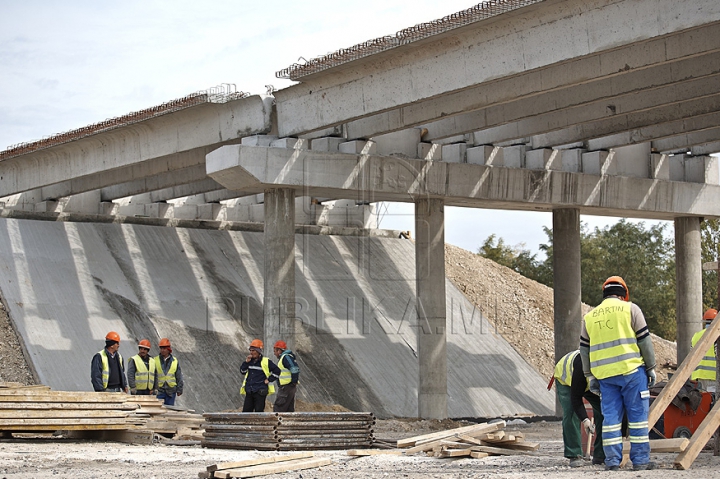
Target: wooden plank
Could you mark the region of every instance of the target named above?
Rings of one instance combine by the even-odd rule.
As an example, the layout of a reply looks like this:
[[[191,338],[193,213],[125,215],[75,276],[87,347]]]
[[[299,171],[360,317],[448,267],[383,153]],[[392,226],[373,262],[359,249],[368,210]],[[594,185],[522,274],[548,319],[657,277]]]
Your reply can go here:
[[[484,458],[489,456],[489,454],[484,452],[476,451],[471,451],[470,456],[473,458]]]
[[[471,449],[474,451],[485,452],[492,455],[524,455],[529,454],[528,452],[510,449],[500,447],[484,446],[473,446]]]
[[[472,447],[472,445],[460,442],[445,440],[441,440],[439,445],[444,448],[450,447],[451,448],[462,448],[460,449],[468,448]]]
[[[0,424],[0,431],[51,431],[49,432],[60,430],[116,430],[131,429],[130,425],[124,423],[122,424],[70,424],[48,425],[37,424],[33,425],[10,425]]]
[[[68,437],[79,439],[87,439],[103,441],[111,441],[131,444],[152,445],[154,435],[152,431],[138,430],[76,430],[72,431],[68,431]]]
[[[256,458],[233,462],[228,462],[207,466],[207,471],[211,472],[219,470],[240,468],[245,467],[289,461],[301,459],[305,459],[314,457],[314,453],[310,452],[304,452],[300,453],[264,458]]]
[[[686,438],[671,438],[669,439],[652,439],[649,441],[650,447],[650,451],[656,453],[676,453],[684,451],[688,447],[690,440]],[[623,454],[629,454],[631,445],[629,441],[623,441]]]
[[[30,409],[45,410],[100,410],[105,409],[131,411],[136,411],[136,406],[119,402],[111,403],[85,403],[81,402],[67,403],[49,402],[51,403],[29,401],[31,402],[0,402],[0,411],[5,410],[15,410],[19,409],[26,410]]]
[[[720,401],[717,401],[711,410],[691,437],[687,448],[677,456],[674,462],[676,468],[685,470],[689,468],[717,429],[720,425]],[[713,323],[718,321],[717,316]],[[703,351],[707,351],[706,347]]]
[[[469,444],[478,445],[478,446],[483,445],[481,440],[472,437],[464,434],[457,434],[454,436],[462,441],[469,443]]]
[[[347,451],[347,456],[362,456],[385,455],[402,455],[404,451],[394,450],[388,450],[366,449],[352,449]]]
[[[25,391],[15,393],[11,390],[0,390],[0,402],[73,402],[96,403],[110,402],[114,403],[121,402],[126,395],[122,393],[100,393],[86,392],[82,393],[66,392],[51,392],[41,391],[37,394],[32,393]]]
[[[414,446],[418,445],[423,442],[436,440],[449,437],[455,434],[466,434],[472,436],[476,434],[482,434],[499,430],[505,428],[505,420],[493,423],[484,423],[452,429],[437,432],[409,438],[403,439],[397,441],[397,447],[402,448]]]
[[[63,418],[76,418],[80,419],[89,418],[124,418],[128,416],[128,412],[120,410],[103,409],[101,410],[35,410],[31,409],[27,410],[15,409],[17,410],[0,410],[0,423],[2,423],[7,419],[21,418],[34,419],[54,418],[58,419]]]
[[[469,449],[443,449],[440,453],[440,457],[469,457],[473,451]]]
[[[242,478],[281,473],[327,466],[332,464],[332,459],[328,458],[312,458],[293,461],[282,462],[277,464],[252,466],[240,469],[231,469],[223,471],[214,472],[215,477],[223,477],[221,474],[226,478]]]
[[[710,349],[712,345],[720,336],[720,314],[712,322],[696,345],[691,350],[670,380],[650,406],[648,422],[648,426],[651,431],[672,400],[680,390],[702,359],[705,353]]]
[[[540,447],[540,443],[527,442],[523,441],[521,442],[516,442],[502,443],[499,447],[515,450],[524,451],[537,451]],[[499,444],[491,442],[489,442],[483,445],[496,446]]]
[[[0,420],[0,430],[7,426],[22,425],[41,425],[56,426],[56,429],[61,429],[65,426],[70,425],[95,424],[106,424],[111,425],[118,424],[127,425],[127,422],[125,418],[98,418],[94,419],[80,418],[62,418],[58,419],[46,418],[41,419],[8,418]]]

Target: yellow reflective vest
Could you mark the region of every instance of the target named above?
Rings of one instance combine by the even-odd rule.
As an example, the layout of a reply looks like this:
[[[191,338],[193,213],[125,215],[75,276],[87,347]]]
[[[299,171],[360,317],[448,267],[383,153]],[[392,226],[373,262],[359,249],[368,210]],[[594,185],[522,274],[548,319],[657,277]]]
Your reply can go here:
[[[149,359],[147,368],[144,361],[139,355],[136,355],[130,358],[135,362],[135,388],[138,390],[151,390],[155,380],[156,362],[151,358]]]
[[[177,358],[173,357],[170,368],[169,368],[167,373],[164,372],[161,363],[161,356],[155,356],[155,368],[157,372],[158,378],[158,388],[160,388],[164,385],[167,384],[168,387],[172,388],[177,386],[177,383],[175,374],[177,370],[178,364]]]
[[[269,378],[271,374],[269,368],[269,359],[263,356],[261,360],[261,367],[266,377]],[[245,386],[246,382],[249,371],[246,374],[240,389],[240,395],[246,395]],[[275,389],[273,384],[269,382],[268,387],[268,395],[271,395],[275,393]]]
[[[292,379],[292,375],[289,369],[285,368],[283,364],[283,359],[286,353],[282,353],[278,361],[278,366],[281,371],[279,378],[279,385],[285,385],[290,383]]]
[[[106,349],[102,349],[104,350],[99,351],[102,363],[102,376],[103,388],[107,389],[109,378],[110,373],[108,355],[107,357]],[[123,359],[118,351],[119,361],[120,365],[121,365],[121,369],[120,373],[123,375],[122,366],[124,364]]]
[[[705,354],[697,367],[691,375],[691,379],[696,380],[716,380],[716,358],[714,349],[714,345],[712,345]],[[694,334],[691,341],[692,346],[694,347],[704,334],[706,330],[704,329]]]
[[[573,363],[576,357],[579,353],[579,349],[568,353],[562,357],[556,365],[554,371],[554,377],[562,385],[570,387],[572,382],[573,367]]]
[[[631,302],[626,302],[617,298],[610,297],[605,299],[600,305],[584,316],[584,320],[590,341],[590,349],[589,353],[591,372],[597,379],[601,379],[631,373],[644,364],[637,342],[637,338],[631,323]]]

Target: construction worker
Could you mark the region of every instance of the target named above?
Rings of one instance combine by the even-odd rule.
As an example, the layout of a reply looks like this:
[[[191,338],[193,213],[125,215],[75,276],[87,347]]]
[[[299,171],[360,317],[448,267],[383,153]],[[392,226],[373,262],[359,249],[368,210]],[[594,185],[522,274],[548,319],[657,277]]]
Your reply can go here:
[[[271,383],[279,378],[281,372],[277,365],[267,358],[263,356],[263,342],[257,338],[251,341],[249,348],[249,354],[240,367],[240,373],[245,376],[240,390],[240,394],[245,396],[243,408],[243,412],[264,412],[266,399],[268,395],[274,394],[274,387]]]
[[[274,353],[278,360],[277,364],[280,370],[279,381],[279,390],[273,408],[273,412],[295,412],[295,398],[297,386],[299,379],[299,367],[294,354],[291,350],[287,348],[285,341],[279,340],[274,344]]]
[[[175,403],[175,399],[183,394],[184,382],[180,366],[177,358],[172,355],[172,349],[171,344],[168,338],[162,338],[159,343],[159,348],[160,354],[155,357],[155,367],[157,378],[157,398],[165,400],[163,404],[173,406]]]
[[[562,357],[555,367],[554,376],[557,398],[563,410],[562,426],[563,430],[564,456],[570,460],[569,466],[573,468],[584,466],[580,429],[581,423],[588,436],[597,433],[594,440],[592,464],[596,465],[603,464],[605,459],[602,443],[602,432],[603,416],[601,410],[600,397],[595,393],[589,390],[587,381],[584,374],[579,350],[574,350]],[[594,422],[589,419],[583,401],[583,397],[592,405]]]
[[[655,382],[655,353],[649,331],[641,308],[629,301],[629,290],[623,278],[611,275],[603,284],[603,300],[601,304],[585,315],[581,328],[580,347],[583,369],[591,390],[601,395],[601,407],[604,420],[602,431],[606,470],[618,470],[622,459],[622,438],[621,431],[623,414],[627,414],[631,448],[630,455],[634,470],[654,469],[655,464],[650,462],[650,449],[648,433],[649,389]]]
[[[715,346],[713,345],[708,350],[699,364],[691,375],[691,379],[699,381],[700,388],[708,392],[716,392],[716,361]],[[708,309],[703,316],[703,329],[693,335],[691,342],[693,348],[704,334],[706,330],[710,325],[717,315],[718,311],[714,309]]]
[[[128,384],[132,395],[149,395],[157,393],[157,388],[156,363],[149,354],[151,346],[150,340],[143,339],[138,342],[138,354],[130,358],[128,362],[127,373]]]
[[[118,333],[114,331],[110,331],[105,338],[105,348],[94,355],[91,362],[91,380],[94,391],[99,392],[128,392],[122,356],[118,352],[120,341],[120,337]]]

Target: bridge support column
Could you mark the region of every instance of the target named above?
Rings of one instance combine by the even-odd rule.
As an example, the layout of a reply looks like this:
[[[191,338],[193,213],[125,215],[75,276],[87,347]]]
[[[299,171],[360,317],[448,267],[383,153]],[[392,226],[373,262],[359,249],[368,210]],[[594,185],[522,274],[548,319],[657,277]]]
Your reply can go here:
[[[265,221],[264,226],[265,251],[264,256],[264,320],[263,335],[265,354],[272,358],[274,343],[280,339],[286,341],[291,349],[294,342],[295,292],[295,190],[286,188],[265,189],[264,204]]]
[[[419,370],[418,417],[429,419],[447,419],[447,358],[446,335],[446,305],[444,239],[444,202],[440,199],[423,199],[415,202],[416,258],[416,297]]]
[[[693,334],[701,328],[702,308],[702,272],[700,218],[696,217],[679,217],[674,220],[675,231],[676,281],[677,361],[678,365],[685,359],[691,348],[691,341]]]
[[[581,302],[581,266],[580,243],[580,218],[579,209],[553,209],[553,244],[554,320],[554,349],[556,362],[567,353],[578,348],[582,317]],[[556,415],[562,416],[562,408],[556,401]]]

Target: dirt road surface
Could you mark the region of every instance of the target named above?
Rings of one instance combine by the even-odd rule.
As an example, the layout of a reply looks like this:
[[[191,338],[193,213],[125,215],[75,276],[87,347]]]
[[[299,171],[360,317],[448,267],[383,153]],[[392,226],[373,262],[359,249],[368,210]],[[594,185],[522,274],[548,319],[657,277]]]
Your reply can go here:
[[[319,469],[291,472],[263,477],[310,479],[361,478],[522,478],[530,477],[557,478],[576,478],[580,476],[695,479],[720,477],[720,457],[714,457],[711,451],[704,451],[688,471],[673,470],[674,454],[652,454],[652,460],[658,463],[661,468],[651,471],[636,472],[629,468],[616,472],[606,472],[602,467],[589,465],[578,469],[569,469],[567,460],[562,457],[561,423],[541,421],[525,425],[510,425],[506,430],[519,430],[525,433],[526,441],[541,442],[541,447],[535,456],[497,456],[480,459],[438,459],[420,454],[413,456],[390,456],[350,457],[343,451],[317,451],[316,456],[332,458],[334,464]],[[80,479],[103,478],[146,479],[194,478],[209,465],[258,457],[270,457],[279,453],[222,449],[206,449],[199,446],[173,446],[158,444],[144,446],[107,442],[99,442],[51,437],[26,437],[0,440],[0,479],[31,479],[35,478]],[[427,432],[422,430],[400,431],[395,423],[381,421],[376,430],[377,437],[391,438],[408,437]],[[407,429],[412,428],[412,423],[406,423]]]

